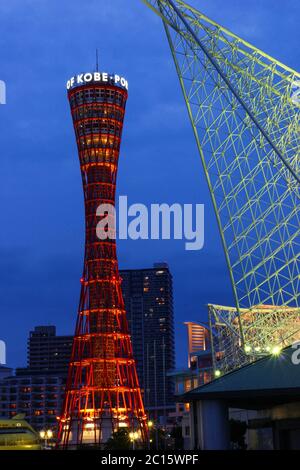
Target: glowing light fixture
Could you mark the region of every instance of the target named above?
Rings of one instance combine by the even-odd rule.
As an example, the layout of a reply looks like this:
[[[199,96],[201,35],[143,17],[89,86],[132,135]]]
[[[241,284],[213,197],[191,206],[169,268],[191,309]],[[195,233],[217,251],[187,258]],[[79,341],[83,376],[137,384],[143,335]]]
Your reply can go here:
[[[272,355],[276,356],[280,355],[281,351],[281,348],[278,346],[274,346],[271,351]]]

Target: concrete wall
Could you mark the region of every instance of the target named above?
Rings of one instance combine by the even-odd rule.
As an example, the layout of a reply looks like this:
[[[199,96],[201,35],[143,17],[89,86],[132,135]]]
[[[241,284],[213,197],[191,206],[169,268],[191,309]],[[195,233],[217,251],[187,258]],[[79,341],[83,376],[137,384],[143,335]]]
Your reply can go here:
[[[191,422],[192,432],[191,449],[208,450],[227,450],[230,446],[230,437],[228,413],[228,407],[226,402],[218,400],[206,400],[191,403]]]

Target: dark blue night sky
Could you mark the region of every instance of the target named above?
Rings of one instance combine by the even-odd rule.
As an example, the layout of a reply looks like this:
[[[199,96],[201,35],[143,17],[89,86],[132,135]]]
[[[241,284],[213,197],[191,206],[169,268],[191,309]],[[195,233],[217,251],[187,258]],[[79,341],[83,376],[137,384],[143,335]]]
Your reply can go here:
[[[129,203],[204,203],[206,213],[205,248],[198,252],[185,251],[183,241],[118,241],[119,268],[139,268],[152,266],[153,262],[166,261],[173,273],[178,366],[186,364],[186,341],[184,321],[206,320],[206,303],[232,304],[232,294],[221,245],[209,196],[178,81],[161,22],[140,0],[0,0],[0,78],[7,83],[7,105],[0,107],[1,232],[0,237],[0,339],[7,341],[7,364],[20,367],[26,363],[26,342],[28,331],[38,324],[57,324],[59,334],[72,334],[75,326],[83,258],[84,228],[83,198],[77,152],[64,83],[74,74],[84,71],[93,71],[95,64],[95,48],[100,52],[100,69],[125,75],[129,81],[129,96],[118,177],[118,191],[120,195],[128,195]],[[300,70],[299,41],[300,0],[191,0],[194,6],[220,23],[293,68]]]

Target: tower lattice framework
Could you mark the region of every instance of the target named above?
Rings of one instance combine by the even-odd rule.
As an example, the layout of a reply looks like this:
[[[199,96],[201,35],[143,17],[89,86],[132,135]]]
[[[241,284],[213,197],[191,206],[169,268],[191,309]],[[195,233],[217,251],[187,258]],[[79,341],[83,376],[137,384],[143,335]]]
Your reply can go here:
[[[245,348],[245,332],[248,340],[256,340],[255,349],[266,350],[271,339],[276,337],[277,322],[264,322],[264,328],[251,328],[256,335],[250,336],[247,321],[241,321],[242,314],[248,318],[245,309],[253,310],[262,305],[269,306],[280,323],[284,342],[295,335],[294,326],[292,335],[287,321],[285,331],[282,325],[281,312],[287,312],[282,307],[290,307],[295,316],[295,309],[299,308],[300,280],[299,246],[300,240],[299,200],[300,178],[299,164],[300,124],[300,74],[276,60],[210,19],[181,0],[143,0],[145,4],[161,17],[172,53],[205,174],[218,224],[230,276],[236,308],[234,318],[235,344]],[[252,322],[261,321],[261,309],[258,314],[252,316]],[[229,313],[226,320],[230,325]]]
[[[125,109],[127,98],[127,90],[119,86],[108,83],[93,82],[71,88],[68,93],[79,155],[84,195],[86,230],[84,268],[81,283],[80,302],[62,414],[60,420],[58,440],[63,448],[85,444],[100,445],[106,442],[114,431],[123,428],[137,432],[141,440],[145,441],[147,437],[146,418],[134,360],[122,294],[116,251],[115,232],[99,238],[97,228],[99,221],[107,216],[106,211],[97,216],[97,209],[101,203],[115,206],[115,196],[118,162]],[[102,229],[114,226],[113,222]],[[108,216],[114,216],[108,211]]]

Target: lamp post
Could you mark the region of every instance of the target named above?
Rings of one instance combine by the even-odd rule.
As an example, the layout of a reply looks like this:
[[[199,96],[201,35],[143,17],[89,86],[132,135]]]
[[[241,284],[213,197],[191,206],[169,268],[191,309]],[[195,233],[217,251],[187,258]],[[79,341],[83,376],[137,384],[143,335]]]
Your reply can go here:
[[[44,449],[48,448],[47,447],[48,441],[48,439],[52,439],[53,435],[53,434],[52,430],[48,429],[49,430],[44,430],[40,431],[40,437],[43,441],[44,439]]]
[[[149,420],[147,424],[148,425],[149,435],[148,446],[148,450],[150,450],[151,446],[152,439],[150,437],[150,432],[153,427],[154,424],[153,421]]]
[[[130,432],[129,435],[130,440],[132,443],[132,450],[135,450],[135,442],[138,438],[139,437],[138,432],[134,431],[132,432]]]

